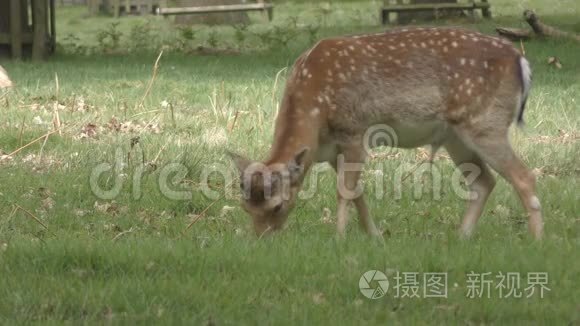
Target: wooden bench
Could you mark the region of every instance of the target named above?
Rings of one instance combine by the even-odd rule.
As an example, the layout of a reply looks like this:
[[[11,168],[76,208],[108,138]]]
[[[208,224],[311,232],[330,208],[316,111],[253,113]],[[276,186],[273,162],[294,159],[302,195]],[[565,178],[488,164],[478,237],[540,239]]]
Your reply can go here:
[[[465,3],[448,3],[426,4],[390,4],[389,0],[385,0],[384,5],[381,11],[382,24],[385,24],[389,22],[389,17],[390,13],[412,12],[423,11],[433,11],[436,19],[438,19],[440,10],[468,10],[472,16],[475,10],[482,10],[482,16],[486,18],[491,18],[490,5],[487,0],[483,0],[477,1],[471,0]]]
[[[249,11],[261,11],[265,14],[267,14],[268,20],[271,21],[273,17],[273,4],[266,2],[263,0],[258,0],[258,3],[248,4],[221,5],[209,6],[185,7],[166,8],[159,7],[156,11],[157,15],[164,15],[162,16],[173,15],[198,14],[228,12]]]

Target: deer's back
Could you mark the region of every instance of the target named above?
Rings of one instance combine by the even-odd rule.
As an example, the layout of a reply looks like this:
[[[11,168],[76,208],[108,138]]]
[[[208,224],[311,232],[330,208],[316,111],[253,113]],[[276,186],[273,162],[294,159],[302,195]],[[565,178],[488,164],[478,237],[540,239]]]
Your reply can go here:
[[[328,39],[321,41],[297,60],[287,89],[294,97],[296,106],[290,109],[310,110],[324,120],[329,130],[350,133],[358,133],[372,124],[385,123],[407,129],[416,125],[428,130],[430,125],[437,129],[438,125],[457,124],[493,109],[491,104],[503,96],[502,89],[508,90],[507,94],[521,88],[517,63],[521,55],[508,41],[471,31],[451,28],[413,28],[396,30],[383,33]],[[496,114],[511,115],[515,114],[512,106]]]

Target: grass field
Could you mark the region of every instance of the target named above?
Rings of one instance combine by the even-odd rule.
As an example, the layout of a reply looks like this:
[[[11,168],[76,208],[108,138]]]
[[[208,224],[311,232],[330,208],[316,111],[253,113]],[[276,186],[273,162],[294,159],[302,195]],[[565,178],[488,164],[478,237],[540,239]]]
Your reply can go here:
[[[411,180],[402,183],[401,197],[393,196],[394,171],[402,165],[413,166],[424,158],[424,150],[395,150],[370,161],[365,183],[373,180],[371,169],[383,169],[388,196],[376,201],[370,188],[368,201],[373,218],[383,232],[384,241],[368,238],[351,218],[346,239],[335,238],[335,175],[329,171],[319,176],[320,186],[313,199],[299,201],[286,229],[275,237],[256,239],[247,216],[238,206],[235,196],[207,197],[199,188],[208,167],[231,166],[224,150],[231,149],[255,158],[266,156],[273,133],[272,123],[290,65],[315,37],[381,30],[377,23],[379,1],[354,3],[333,3],[325,16],[316,12],[317,4],[279,4],[273,26],[252,15],[253,24],[246,29],[197,27],[179,31],[167,19],[127,17],[111,30],[112,17],[84,17],[84,8],[58,8],[59,54],[42,63],[1,61],[17,86],[1,94],[0,160],[0,324],[48,323],[187,324],[221,325],[226,324],[526,324],[580,325],[580,259],[580,169],[580,44],[555,40],[534,40],[524,45],[534,71],[534,84],[525,114],[526,128],[513,131],[512,141],[521,158],[538,174],[538,193],[543,205],[546,233],[542,243],[529,239],[525,213],[511,188],[501,179],[493,193],[472,240],[461,241],[456,232],[465,204],[450,191],[451,162],[443,151],[434,162],[443,174],[442,196],[437,201],[429,190],[418,200]],[[523,26],[519,17],[523,8],[535,8],[545,21],[567,30],[580,32],[578,1],[497,1],[492,1],[494,22],[459,20],[451,22],[492,34],[494,25]],[[359,290],[359,277],[368,270],[381,270],[391,283],[387,295],[377,300],[366,299]],[[447,298],[428,298],[423,293],[425,272],[447,273]],[[522,298],[500,298],[499,274],[511,272],[520,274]],[[489,296],[470,298],[472,274],[491,273]],[[419,298],[403,297],[404,290],[417,286],[408,279],[397,296],[395,276],[413,272],[418,273]],[[526,298],[525,288],[533,282],[533,273],[547,273],[549,291]],[[8,157],[14,151],[54,129],[55,110],[60,118],[60,130]],[[212,174],[208,185],[220,194],[228,187],[224,180]],[[160,178],[174,191],[188,192],[180,200],[159,185]],[[546,64],[548,56],[557,56],[564,66],[560,70]],[[186,168],[177,178],[167,167],[173,163]],[[151,86],[153,65],[162,47],[164,51]],[[116,167],[92,178],[103,162]],[[94,190],[117,190],[109,197]],[[286,32],[297,35],[290,40],[280,39]],[[425,178],[426,189],[433,182]]]

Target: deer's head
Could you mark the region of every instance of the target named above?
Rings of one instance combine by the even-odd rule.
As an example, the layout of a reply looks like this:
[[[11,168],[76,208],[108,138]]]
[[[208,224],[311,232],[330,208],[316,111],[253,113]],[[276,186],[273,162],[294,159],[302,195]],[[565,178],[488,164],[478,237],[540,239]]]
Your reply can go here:
[[[250,160],[238,154],[229,153],[240,173],[240,186],[242,194],[242,208],[251,216],[254,229],[259,237],[281,229],[295,203],[305,172],[305,157],[309,149],[305,148],[296,153],[288,162],[267,164]]]

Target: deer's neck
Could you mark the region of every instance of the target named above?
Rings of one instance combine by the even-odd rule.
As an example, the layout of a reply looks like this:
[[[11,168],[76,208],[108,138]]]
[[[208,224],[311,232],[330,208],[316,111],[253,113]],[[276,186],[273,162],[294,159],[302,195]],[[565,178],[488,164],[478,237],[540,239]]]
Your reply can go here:
[[[319,138],[319,132],[322,113],[319,108],[313,107],[309,105],[292,105],[291,100],[284,100],[276,120],[274,136],[274,141],[270,151],[269,158],[265,163],[268,165],[278,163],[286,163],[293,159],[296,154],[306,147],[310,148],[306,158],[305,163],[306,169],[310,167],[314,160],[318,146]]]

